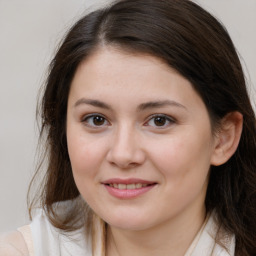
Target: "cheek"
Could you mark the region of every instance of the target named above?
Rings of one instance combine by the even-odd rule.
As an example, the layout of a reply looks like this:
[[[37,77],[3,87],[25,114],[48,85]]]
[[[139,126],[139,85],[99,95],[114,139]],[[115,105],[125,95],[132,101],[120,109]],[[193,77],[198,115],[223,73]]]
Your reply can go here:
[[[70,132],[72,131],[68,132],[67,131],[68,150],[71,163],[72,169],[75,179],[78,177],[83,179],[86,177],[94,176],[97,165],[101,162],[99,160],[102,156],[102,146],[101,148],[102,143],[99,141],[91,140],[90,138],[86,137],[81,133],[77,132]]]
[[[94,193],[98,192],[94,190],[94,188],[97,182],[97,170],[100,169],[96,166],[99,164],[99,153],[97,149],[98,145],[94,143],[90,143],[88,139],[86,141],[83,136],[79,136],[77,133],[72,133],[72,135],[68,134],[67,138],[68,142],[68,148],[71,165],[74,179],[77,187],[84,200],[93,205],[93,197],[91,196],[92,192]]]
[[[163,177],[165,177],[173,182],[181,183],[185,181],[199,179],[207,176],[209,169],[210,165],[211,153],[211,147],[210,143],[211,139],[208,134],[192,133],[194,134],[189,133],[180,135],[165,141],[158,146],[152,146],[151,157],[159,170],[163,173]]]
[[[178,212],[198,199],[202,203],[205,197],[208,181],[208,176],[210,165],[210,150],[209,145],[204,140],[200,141],[198,138],[189,136],[180,136],[182,137],[170,140],[162,145],[161,150],[155,150],[152,154],[152,158],[156,167],[162,174],[162,182],[165,186],[162,187],[164,188],[163,199],[164,205],[167,201],[169,206],[163,206],[164,207],[174,208]]]

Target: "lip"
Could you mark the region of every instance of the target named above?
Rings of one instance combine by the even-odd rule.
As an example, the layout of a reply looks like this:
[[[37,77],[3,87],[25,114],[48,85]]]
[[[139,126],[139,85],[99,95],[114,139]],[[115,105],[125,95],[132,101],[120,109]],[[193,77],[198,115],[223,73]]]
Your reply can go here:
[[[110,179],[103,182],[102,183],[110,195],[116,198],[121,199],[132,199],[140,196],[146,193],[156,186],[157,184],[156,182],[139,179],[133,178],[129,179],[125,179],[115,178],[114,179]],[[145,187],[138,188],[132,189],[120,189],[109,186],[109,184],[137,184],[139,183],[148,185]]]
[[[152,181],[142,180],[144,179],[131,178],[127,179],[113,178],[114,179],[109,179],[105,181],[104,181],[101,183],[106,185],[109,184],[127,184],[125,185],[130,184],[138,183],[145,184],[156,184],[156,182]]]

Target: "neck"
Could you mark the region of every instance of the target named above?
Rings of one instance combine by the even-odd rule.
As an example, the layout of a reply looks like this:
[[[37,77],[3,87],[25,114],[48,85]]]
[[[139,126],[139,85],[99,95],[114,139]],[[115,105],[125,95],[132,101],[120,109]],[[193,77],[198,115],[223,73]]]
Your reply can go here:
[[[124,230],[109,226],[107,232],[107,255],[110,256],[141,256],[148,255],[146,256],[158,255],[165,256],[169,255],[178,256],[183,256],[186,252],[205,220],[205,210],[203,206],[203,209],[189,214],[189,217],[186,213],[180,214],[172,219],[162,223],[156,227],[138,231],[130,230]]]

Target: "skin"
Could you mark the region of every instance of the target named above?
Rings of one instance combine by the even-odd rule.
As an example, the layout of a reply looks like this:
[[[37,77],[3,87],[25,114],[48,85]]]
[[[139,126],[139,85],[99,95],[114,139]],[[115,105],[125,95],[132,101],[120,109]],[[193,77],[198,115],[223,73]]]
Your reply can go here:
[[[205,219],[205,210],[204,203],[208,181],[208,177],[210,165],[216,162],[216,152],[220,151],[218,147],[219,140],[213,135],[209,116],[206,108],[201,98],[193,88],[189,81],[155,57],[141,54],[133,54],[109,47],[105,47],[98,50],[80,64],[71,85],[67,111],[67,136],[68,148],[75,182],[82,196],[90,206],[108,225],[107,255],[183,255],[193,240]],[[137,197],[130,199],[121,199],[111,196],[102,182],[114,178],[137,178],[157,183],[151,190]],[[146,103],[158,101],[166,103],[156,107]],[[155,114],[164,116],[160,125],[156,122]],[[101,116],[100,121],[95,123],[92,116]],[[95,101],[102,103],[96,106]]]

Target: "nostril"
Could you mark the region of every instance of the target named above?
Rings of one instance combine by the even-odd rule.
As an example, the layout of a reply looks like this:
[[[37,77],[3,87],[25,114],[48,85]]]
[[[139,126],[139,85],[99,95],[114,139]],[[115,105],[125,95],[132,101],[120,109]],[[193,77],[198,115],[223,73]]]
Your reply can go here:
[[[136,163],[131,163],[127,165],[129,166],[127,167],[133,168],[139,165]]]
[[[122,169],[129,169],[137,167],[139,164],[137,163],[117,163],[113,161],[109,163],[112,165],[117,166]]]
[[[128,169],[135,168],[143,163],[145,159],[145,153],[141,148],[136,146],[132,147],[125,147],[124,143],[120,144],[120,143],[115,146],[111,147],[107,153],[106,158],[107,161],[113,166],[120,167],[118,168],[124,169]]]

